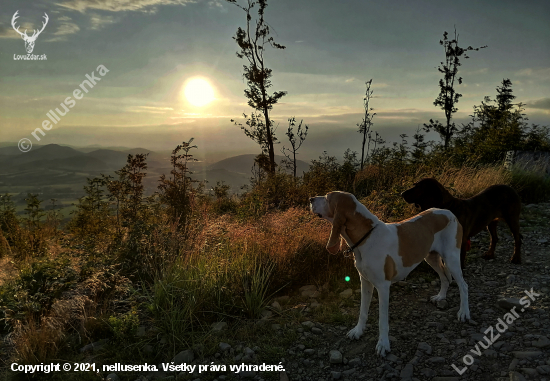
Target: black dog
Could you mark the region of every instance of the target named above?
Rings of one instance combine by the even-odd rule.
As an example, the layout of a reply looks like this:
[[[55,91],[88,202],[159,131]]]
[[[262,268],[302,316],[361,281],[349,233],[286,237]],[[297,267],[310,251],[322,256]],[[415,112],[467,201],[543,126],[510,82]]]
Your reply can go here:
[[[491,236],[490,248],[482,258],[489,259],[495,258],[495,246],[498,241],[497,232],[497,225],[499,220],[504,219],[512,232],[515,242],[514,252],[510,261],[515,264],[521,264],[521,244],[522,236],[519,232],[519,217],[521,209],[521,201],[516,191],[507,185],[494,185],[487,188],[475,196],[468,199],[459,199],[454,197],[436,180],[432,178],[424,178],[418,182],[411,188],[401,194],[407,203],[413,203],[423,211],[433,207],[450,210],[457,217],[463,228],[463,237],[461,249],[461,266],[464,270],[468,239],[478,233],[486,227]]]

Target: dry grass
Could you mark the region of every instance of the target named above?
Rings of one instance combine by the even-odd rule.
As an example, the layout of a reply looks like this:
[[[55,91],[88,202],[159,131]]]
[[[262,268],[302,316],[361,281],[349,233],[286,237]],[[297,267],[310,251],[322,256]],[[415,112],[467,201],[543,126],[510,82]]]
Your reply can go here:
[[[434,171],[433,169],[429,172],[419,171],[417,178],[428,177],[434,177],[442,184],[453,192],[455,197],[466,198],[474,196],[491,185],[500,184],[511,185],[512,179],[512,173],[499,165],[486,165],[482,166],[467,166],[458,168],[449,166]]]

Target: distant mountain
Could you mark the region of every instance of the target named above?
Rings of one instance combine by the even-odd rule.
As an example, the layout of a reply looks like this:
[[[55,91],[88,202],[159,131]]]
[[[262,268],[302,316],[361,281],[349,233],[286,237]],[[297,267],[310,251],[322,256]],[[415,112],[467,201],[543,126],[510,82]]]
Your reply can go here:
[[[31,162],[58,159],[64,159],[74,157],[85,156],[85,154],[72,148],[55,144],[47,144],[49,145],[42,146],[25,153],[21,153],[17,155],[12,155],[7,159],[3,161],[2,165],[18,165]],[[18,150],[17,146],[12,148],[14,148]]]
[[[206,180],[207,181],[205,189],[210,189],[216,186],[217,182],[222,182],[231,187],[229,192],[235,193],[239,193],[242,186],[250,183],[250,176],[243,174],[230,171],[219,168],[221,169],[216,169],[194,172],[191,176],[194,180],[202,181]]]
[[[122,151],[125,152],[127,154],[131,154],[133,155],[146,153],[150,154],[154,154],[156,152],[143,148],[131,148],[133,149],[129,149]]]
[[[126,164],[128,155],[127,153],[122,152],[109,149],[100,149],[85,154],[89,157],[97,159],[102,161],[112,168],[116,169],[120,169]]]
[[[18,164],[13,167],[14,170],[22,171],[44,169],[60,171],[79,172],[97,172],[109,170],[109,166],[101,160],[92,157],[82,156],[75,156],[66,158],[47,160],[38,160],[30,162]]]
[[[230,157],[212,164],[208,168],[209,170],[220,169],[224,169],[231,172],[237,172],[235,173],[245,174],[249,177],[252,175],[251,170],[254,164],[254,160],[257,155],[255,154],[246,154]],[[301,176],[303,172],[307,172],[309,169],[309,164],[301,160],[297,160],[297,175]],[[275,155],[276,162],[280,165],[284,157],[279,155]]]

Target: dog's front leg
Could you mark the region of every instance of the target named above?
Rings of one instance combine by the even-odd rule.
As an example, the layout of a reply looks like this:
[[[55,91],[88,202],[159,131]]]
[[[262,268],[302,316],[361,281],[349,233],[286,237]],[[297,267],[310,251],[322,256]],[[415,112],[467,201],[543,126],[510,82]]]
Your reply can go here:
[[[379,338],[378,342],[376,346],[376,351],[378,355],[385,356],[386,352],[390,352],[390,344],[388,335],[389,333],[389,295],[391,282],[387,281],[383,284],[377,287],[379,302]]]
[[[360,312],[358,322],[356,326],[348,332],[347,336],[352,339],[359,339],[362,334],[363,334],[366,324],[374,286],[371,282],[359,274],[361,282],[361,299]]]

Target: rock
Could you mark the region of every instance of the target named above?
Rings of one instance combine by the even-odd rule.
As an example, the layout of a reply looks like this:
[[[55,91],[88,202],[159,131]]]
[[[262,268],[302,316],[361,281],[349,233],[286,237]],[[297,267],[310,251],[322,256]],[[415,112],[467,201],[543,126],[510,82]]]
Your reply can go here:
[[[281,329],[281,325],[279,324],[272,324],[271,327],[273,330],[279,330]]]
[[[275,302],[276,301],[280,304],[282,305],[287,304],[290,298],[288,295],[284,295],[286,296],[282,296],[275,298]]]
[[[407,380],[412,378],[414,369],[412,364],[410,363],[406,365],[405,366],[401,371],[400,375],[401,379],[403,379]]]
[[[142,349],[143,351],[146,355],[150,355],[153,354],[154,350],[153,346],[147,344],[145,345],[144,345]]]
[[[498,356],[496,351],[491,349],[488,349],[483,352],[483,355],[488,357],[491,358],[496,358]]]
[[[317,335],[321,335],[323,332],[320,328],[314,327],[312,327],[311,330],[311,332]]]
[[[194,359],[194,353],[191,349],[187,349],[178,353],[172,360],[172,362],[176,365],[178,365],[186,363],[191,363]]]
[[[341,378],[341,372],[332,371],[331,373],[332,379],[337,380]]]
[[[536,369],[539,374],[550,374],[550,365],[541,365],[536,368]]]
[[[244,352],[245,357],[246,356],[253,356],[255,354],[254,350],[250,349],[252,348],[246,347],[243,352]]]
[[[533,368],[521,368],[522,372],[527,375],[532,377],[537,376],[538,376],[538,372]]]
[[[517,366],[519,362],[519,359],[515,358],[514,358],[511,363],[510,362],[508,369],[510,370],[508,371],[513,371]]]
[[[212,331],[218,332],[227,329],[227,323],[225,322],[216,322],[211,325],[212,329]]]
[[[396,284],[399,286],[403,287],[407,285],[407,282],[403,281],[398,281]]]
[[[445,362],[445,358],[443,357],[433,357],[427,360],[427,361],[431,363],[443,363]]]
[[[506,284],[510,285],[511,284],[515,283],[516,277],[515,279],[515,275],[511,274],[506,277]]]
[[[306,327],[311,328],[315,326],[315,323],[314,323],[310,321],[304,321],[306,322],[302,322],[301,324]]]
[[[356,369],[354,368],[353,368],[343,371],[343,375],[346,377],[351,375],[352,374],[356,372]]]
[[[399,358],[393,354],[391,353],[390,353],[386,355],[386,359],[392,362],[397,362],[397,361]]]
[[[497,301],[497,306],[507,311],[511,310],[514,307],[518,308],[516,309],[521,309],[522,307],[520,303],[520,300],[516,298],[502,298]]]
[[[428,344],[425,342],[420,342],[417,348],[422,351],[429,355],[432,353],[432,347]]]
[[[332,364],[338,364],[342,363],[342,354],[340,351],[336,350],[331,350],[329,353],[329,362]]]
[[[357,357],[358,358],[354,358],[350,360],[349,359],[348,365],[353,366],[351,367],[356,367],[361,365],[361,359]]]
[[[108,381],[120,381],[119,377],[115,373],[111,373],[108,375],[107,376],[105,380]]]
[[[303,297],[310,297],[312,298],[317,297],[321,294],[317,291],[317,287],[314,285],[306,285],[308,286],[304,286],[299,289],[300,292]]]
[[[306,285],[299,288],[300,293],[301,292],[306,291],[316,291],[317,289],[318,288],[314,285]]]
[[[532,346],[539,348],[544,348],[550,346],[550,339],[547,338],[549,337],[544,336],[540,336],[542,337],[539,337],[538,341],[534,341],[532,344]]]
[[[353,294],[353,290],[350,288],[347,289],[339,293],[340,297],[344,298],[348,298],[352,296]]]
[[[444,299],[437,302],[437,308],[440,309],[446,309],[448,306],[448,302]]]
[[[230,350],[231,349],[231,345],[227,343],[221,342],[220,341],[219,346],[220,352],[223,353]]]
[[[516,372],[510,372],[510,381],[527,381],[524,376],[520,373]]]
[[[95,352],[100,350],[101,349],[107,344],[108,340],[107,339],[103,339],[98,341],[87,345],[80,349],[80,352],[83,353],[87,351],[91,351]]]
[[[427,377],[431,377],[430,378],[436,375],[437,374],[434,370],[427,368],[423,368],[421,371],[421,373]]]
[[[145,337],[146,335],[146,327],[144,326],[139,326],[136,333],[136,337]]]
[[[522,359],[534,358],[539,356],[542,355],[542,352],[538,351],[514,351],[513,353],[515,358]]]
[[[254,378],[256,374],[256,372],[254,371],[242,371],[238,373],[241,378]]]
[[[316,351],[313,349],[305,349],[304,352],[306,355],[311,355],[315,354]]]
[[[282,308],[279,302],[278,301],[274,301],[271,305],[271,307],[278,311],[281,311],[282,309]]]

